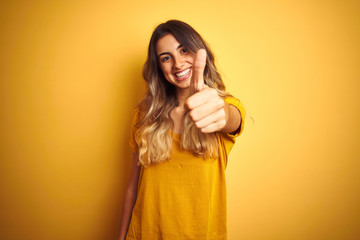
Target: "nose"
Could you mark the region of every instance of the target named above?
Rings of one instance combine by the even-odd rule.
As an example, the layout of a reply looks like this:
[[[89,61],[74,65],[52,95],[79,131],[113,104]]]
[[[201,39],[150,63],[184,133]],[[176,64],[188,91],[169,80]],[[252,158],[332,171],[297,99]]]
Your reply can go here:
[[[175,69],[180,69],[184,66],[184,62],[185,62],[183,57],[181,56],[175,56],[174,59],[174,65]]]

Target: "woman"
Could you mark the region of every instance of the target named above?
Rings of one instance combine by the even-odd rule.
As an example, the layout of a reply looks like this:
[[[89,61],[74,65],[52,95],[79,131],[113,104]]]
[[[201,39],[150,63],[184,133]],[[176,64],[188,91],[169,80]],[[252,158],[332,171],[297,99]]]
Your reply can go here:
[[[149,240],[168,239],[227,239],[226,218],[226,195],[225,172],[228,154],[235,141],[235,137],[241,133],[244,126],[245,111],[240,101],[227,93],[220,75],[215,68],[213,54],[199,34],[188,24],[174,19],[160,25],[154,30],[149,45],[147,59],[143,69],[143,75],[147,85],[147,94],[138,106],[133,122],[131,144],[134,152],[131,176],[126,193],[121,224],[120,239],[145,239]]]

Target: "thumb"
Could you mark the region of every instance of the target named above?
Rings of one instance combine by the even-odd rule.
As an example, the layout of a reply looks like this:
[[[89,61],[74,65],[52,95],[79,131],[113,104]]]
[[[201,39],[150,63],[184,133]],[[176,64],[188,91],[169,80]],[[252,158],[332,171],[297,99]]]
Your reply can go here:
[[[191,90],[191,94],[193,94],[202,90],[204,86],[204,71],[206,64],[206,50],[204,49],[199,49],[196,53],[193,64],[192,68],[193,70],[191,81],[191,86],[190,84]]]

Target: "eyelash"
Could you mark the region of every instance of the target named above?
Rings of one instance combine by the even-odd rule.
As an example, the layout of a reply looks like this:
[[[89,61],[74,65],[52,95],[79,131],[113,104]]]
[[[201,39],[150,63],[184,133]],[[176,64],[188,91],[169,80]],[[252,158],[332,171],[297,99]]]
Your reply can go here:
[[[161,62],[164,62],[168,60],[170,58],[167,56],[163,58],[162,58]]]

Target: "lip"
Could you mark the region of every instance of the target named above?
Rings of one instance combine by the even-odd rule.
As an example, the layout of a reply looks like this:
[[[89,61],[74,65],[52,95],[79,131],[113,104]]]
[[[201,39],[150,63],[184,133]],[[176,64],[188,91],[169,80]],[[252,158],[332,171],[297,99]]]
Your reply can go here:
[[[181,70],[182,71],[178,71],[172,75],[174,76],[176,80],[181,81],[185,80],[190,77],[192,71],[192,67],[189,67],[189,68]],[[189,69],[191,70],[185,75],[181,77],[178,77],[174,74],[185,71],[186,70]]]

